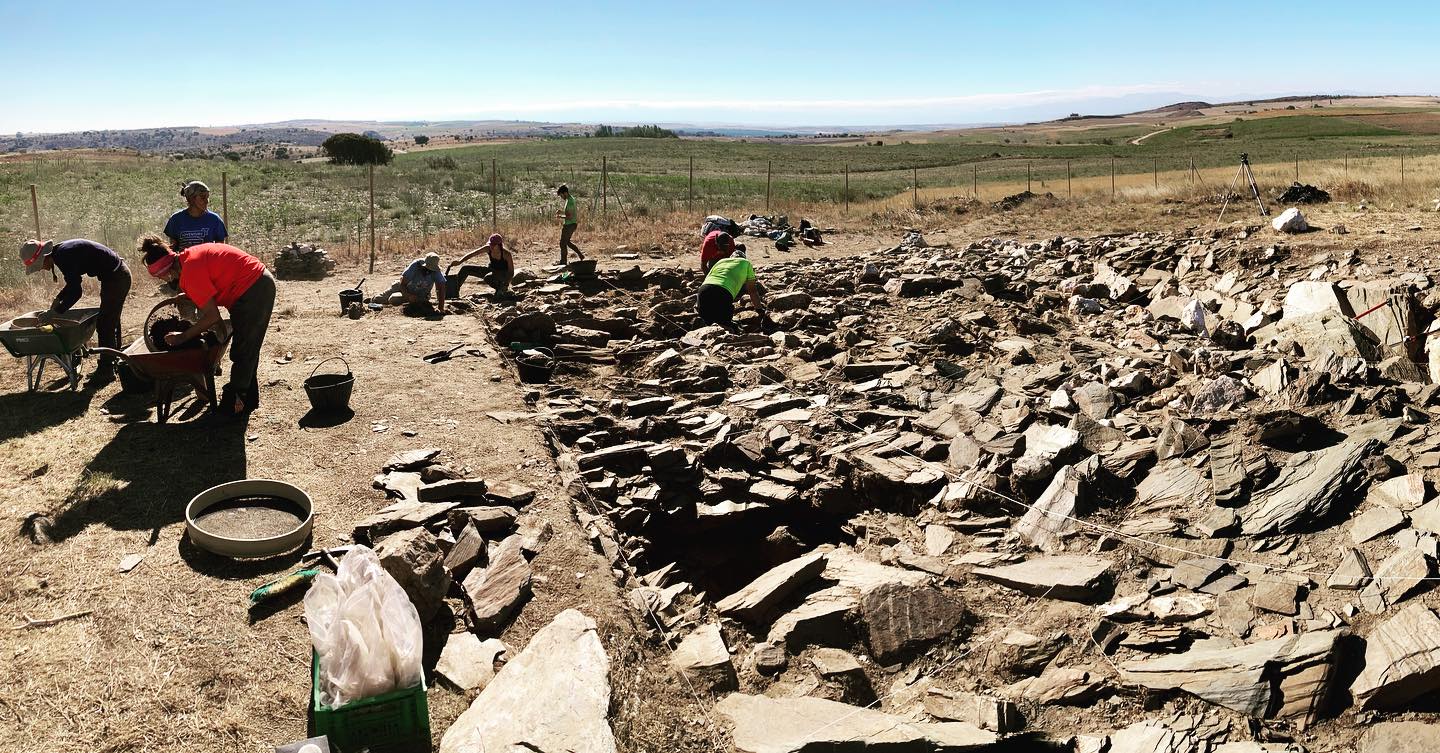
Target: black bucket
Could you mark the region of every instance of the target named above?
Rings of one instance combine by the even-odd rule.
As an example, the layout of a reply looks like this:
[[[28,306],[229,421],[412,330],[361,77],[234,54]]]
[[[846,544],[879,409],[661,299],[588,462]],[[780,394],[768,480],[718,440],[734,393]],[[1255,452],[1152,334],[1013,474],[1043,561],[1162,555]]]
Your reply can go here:
[[[348,312],[349,307],[353,303],[363,303],[364,296],[362,290],[358,289],[347,289],[339,291],[340,308],[342,315]]]
[[[552,351],[546,348],[536,348],[531,351],[523,352],[517,356],[516,362],[521,381],[530,384],[545,384],[549,383],[553,374],[556,362]],[[534,353],[527,356],[527,352]]]
[[[122,361],[114,366],[115,372],[119,380],[122,393],[129,394],[135,394],[151,392],[154,388],[154,382],[134,370],[129,364]]]
[[[334,412],[348,409],[355,381],[347,362],[342,357],[332,357],[317,364],[311,375],[304,382],[304,388],[313,409],[317,412]],[[340,360],[346,365],[346,372],[342,374],[315,374],[319,367],[331,360]]]

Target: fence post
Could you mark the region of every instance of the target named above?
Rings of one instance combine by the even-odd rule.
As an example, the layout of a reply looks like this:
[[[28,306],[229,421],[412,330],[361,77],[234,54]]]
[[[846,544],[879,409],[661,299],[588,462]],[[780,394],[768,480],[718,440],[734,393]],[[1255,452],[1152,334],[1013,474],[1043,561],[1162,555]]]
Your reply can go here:
[[[1111,163],[1112,171],[1112,199],[1116,197],[1116,166],[1115,159],[1112,155]]]
[[[1294,182],[1299,183],[1299,162],[1298,155],[1295,159],[1294,168]]]
[[[43,242],[45,240],[41,234],[38,206],[37,189],[35,184],[30,184],[30,189],[32,200],[32,208],[35,230],[35,240]]]
[[[1027,159],[1027,193],[1031,191],[1032,177],[1032,161]]]
[[[1071,160],[1067,159],[1066,163],[1067,171],[1067,198],[1073,196],[1072,183],[1073,173]]]
[[[226,225],[227,233],[229,228],[228,211],[228,172],[222,170],[222,222]]]
[[[766,197],[766,210],[769,211],[771,206],[771,189],[772,167],[773,162],[767,159]]]
[[[919,207],[918,196],[918,169],[912,166],[912,204],[917,208]]]
[[[1344,171],[1348,179],[1348,153],[1345,153],[1344,158]]]
[[[375,266],[376,256],[375,204],[374,195],[374,165],[370,164],[368,173],[369,177],[369,207],[370,229],[370,250],[369,273],[373,275]]]
[[[690,155],[689,162],[688,204],[689,209],[693,211],[694,187],[694,157]]]
[[[848,169],[848,162],[844,166],[844,190],[843,194],[844,204],[844,212],[848,214],[848,212],[850,201],[850,195]]]
[[[498,231],[498,179],[497,160],[492,157],[491,173],[492,195],[492,232]]]
[[[1400,155],[1400,178],[1401,186],[1404,187],[1405,183],[1405,164],[1404,155],[1403,151]]]
[[[1152,163],[1153,183],[1154,187],[1158,189],[1158,157],[1156,158],[1152,158]]]
[[[972,196],[978,200],[978,166],[972,163]]]

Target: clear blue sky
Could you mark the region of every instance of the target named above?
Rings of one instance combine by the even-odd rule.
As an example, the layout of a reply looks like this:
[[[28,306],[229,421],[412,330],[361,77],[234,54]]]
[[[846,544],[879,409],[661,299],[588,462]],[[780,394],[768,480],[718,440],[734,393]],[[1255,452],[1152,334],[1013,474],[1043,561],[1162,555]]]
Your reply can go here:
[[[1180,96],[1217,99],[1305,93],[1436,93],[1440,88],[1440,7],[1431,2],[1281,4],[1272,2],[1139,3],[1099,2],[731,2],[491,2],[452,7],[433,2],[201,2],[183,4],[0,0],[0,41],[13,64],[0,85],[0,132],[256,123],[295,118],[402,120],[467,118],[775,124],[793,125],[971,123],[1138,109]]]

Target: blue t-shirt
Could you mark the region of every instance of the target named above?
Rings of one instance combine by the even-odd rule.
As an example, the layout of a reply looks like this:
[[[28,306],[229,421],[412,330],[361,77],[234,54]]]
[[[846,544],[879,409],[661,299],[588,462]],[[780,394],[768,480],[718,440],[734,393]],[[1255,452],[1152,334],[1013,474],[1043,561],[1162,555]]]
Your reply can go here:
[[[177,212],[170,217],[164,229],[164,234],[170,238],[177,253],[197,244],[215,242],[224,242],[229,235],[223,221],[218,214],[208,210],[200,217],[192,217],[186,209]]]
[[[435,285],[446,285],[446,277],[442,272],[432,271],[425,267],[423,259],[417,259],[410,264],[402,274],[402,280],[407,291],[417,296],[428,297]]]

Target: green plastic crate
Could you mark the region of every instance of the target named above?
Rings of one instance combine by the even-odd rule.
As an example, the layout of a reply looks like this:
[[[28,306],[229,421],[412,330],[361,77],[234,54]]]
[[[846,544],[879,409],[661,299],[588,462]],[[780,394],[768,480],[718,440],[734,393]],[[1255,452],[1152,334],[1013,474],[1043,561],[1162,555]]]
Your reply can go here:
[[[327,735],[333,753],[428,753],[432,750],[426,684],[423,675],[418,686],[348,703],[338,709],[321,706],[319,691],[319,659],[312,651],[312,697],[310,707],[310,736]]]

